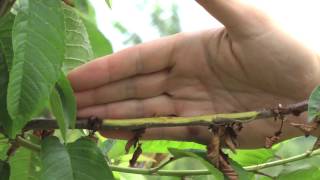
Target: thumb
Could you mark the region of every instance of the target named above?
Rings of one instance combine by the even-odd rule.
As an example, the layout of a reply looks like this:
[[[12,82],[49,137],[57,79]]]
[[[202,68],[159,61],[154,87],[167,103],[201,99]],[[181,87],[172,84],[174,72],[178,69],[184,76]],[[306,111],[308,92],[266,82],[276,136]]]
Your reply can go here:
[[[240,0],[196,0],[202,6],[213,16],[223,24],[226,28],[231,36],[245,37],[259,35],[265,32],[271,25],[271,21],[267,15],[261,12],[255,8]]]

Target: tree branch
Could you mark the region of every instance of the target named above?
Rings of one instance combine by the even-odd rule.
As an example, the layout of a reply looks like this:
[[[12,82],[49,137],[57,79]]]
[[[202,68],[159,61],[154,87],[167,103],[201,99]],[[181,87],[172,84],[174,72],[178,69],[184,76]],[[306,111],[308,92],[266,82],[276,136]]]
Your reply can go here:
[[[286,107],[280,107],[255,111],[237,113],[223,114],[206,115],[202,116],[186,117],[157,117],[147,118],[125,119],[107,119],[101,120],[98,125],[92,123],[91,119],[79,119],[76,123],[75,128],[78,129],[101,130],[117,130],[121,129],[126,130],[132,130],[145,128],[164,127],[189,126],[209,126],[213,124],[238,123],[247,123],[255,120],[259,120],[272,117],[276,117],[280,115],[288,115],[292,114],[297,116],[301,113],[307,111],[307,101],[303,101],[295,104],[289,105]],[[25,126],[24,130],[49,129],[58,129],[57,122],[53,119],[34,119]]]

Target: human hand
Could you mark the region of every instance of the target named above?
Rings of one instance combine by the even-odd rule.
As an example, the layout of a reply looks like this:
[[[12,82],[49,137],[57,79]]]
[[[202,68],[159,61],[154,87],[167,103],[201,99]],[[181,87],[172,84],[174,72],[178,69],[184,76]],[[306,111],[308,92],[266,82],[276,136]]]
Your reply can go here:
[[[132,47],[90,62],[72,71],[69,76],[77,98],[78,112],[78,117],[85,117],[96,116],[100,118],[131,118],[174,115],[175,116],[193,116],[197,115],[246,111],[268,107],[274,107],[279,103],[290,103],[299,101],[307,98],[313,88],[319,83],[320,77],[319,59],[316,53],[304,47],[279,29],[268,17],[255,9],[237,0],[197,0],[207,11],[224,24],[226,28],[215,29],[193,33],[182,33]],[[148,129],[142,137],[146,139],[169,139],[194,141],[206,143],[211,136],[206,127],[176,127],[174,128],[158,128]],[[245,128],[238,134],[241,147],[255,147],[263,145],[265,137],[272,135],[277,128],[277,123],[270,121],[257,121],[245,124]],[[121,131],[109,131],[102,134],[108,137],[119,138],[128,138],[132,136],[131,132]],[[286,138],[299,133],[286,125],[285,130]],[[301,121],[301,119],[292,119],[296,121]]]

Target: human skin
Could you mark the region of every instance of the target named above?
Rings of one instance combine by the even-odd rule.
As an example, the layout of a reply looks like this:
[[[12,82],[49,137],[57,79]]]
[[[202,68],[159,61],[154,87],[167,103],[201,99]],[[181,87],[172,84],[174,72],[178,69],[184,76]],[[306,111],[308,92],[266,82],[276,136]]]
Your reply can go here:
[[[284,105],[307,99],[313,88],[320,83],[319,55],[305,47],[278,28],[266,15],[252,7],[238,0],[197,0],[208,12],[223,24],[226,28],[213,29],[192,33],[181,33],[128,48],[110,55],[99,58],[75,69],[68,76],[76,95],[79,117],[85,117],[96,116],[100,118],[132,118],[162,116],[194,116],[198,115],[247,111],[270,107],[275,107],[280,103]],[[193,141],[206,144],[212,136],[207,127],[193,126],[189,127],[155,128],[147,129],[143,139],[163,139]],[[281,123],[268,119],[245,123],[243,130],[237,135],[241,148],[250,148],[263,147],[266,136],[272,136]],[[305,116],[288,118],[283,130],[282,139],[286,139],[302,134],[297,130],[290,126],[288,122],[297,122],[304,123]],[[133,132],[114,130],[101,132],[105,137],[125,139],[131,138]]]

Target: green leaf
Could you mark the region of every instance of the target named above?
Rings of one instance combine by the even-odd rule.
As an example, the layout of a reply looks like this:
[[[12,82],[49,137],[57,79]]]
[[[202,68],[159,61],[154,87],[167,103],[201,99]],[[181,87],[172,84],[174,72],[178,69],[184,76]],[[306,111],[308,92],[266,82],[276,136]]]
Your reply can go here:
[[[0,133],[0,160],[3,160],[7,159],[7,151],[9,148],[9,139],[4,136],[4,135]]]
[[[2,57],[3,55],[6,63],[10,70],[11,66],[13,57],[12,42],[12,28],[14,23],[15,15],[14,15],[11,13],[10,13],[5,16],[0,18],[0,46]]]
[[[0,3],[0,17],[1,17],[7,14],[10,10],[15,1],[16,0],[1,0]]]
[[[112,8],[112,0],[105,0],[105,1],[110,9]]]
[[[66,180],[70,180],[74,179],[73,174],[73,170],[70,157],[66,149],[59,141],[56,137],[49,137],[45,139],[44,139],[41,144],[41,164],[42,166],[40,178],[41,180],[50,179],[55,179]]]
[[[10,166],[7,162],[3,161],[0,160],[0,180],[9,180],[10,172]]]
[[[80,12],[81,13],[88,19],[92,22],[95,22],[96,20],[96,15],[95,10],[90,1],[88,0],[74,0],[75,8],[79,10]]]
[[[247,166],[259,164],[267,162],[270,159],[274,157],[274,151],[271,149],[254,149],[252,150],[237,150],[237,153],[235,154],[230,151],[230,153],[228,153],[229,157],[238,163],[243,166]]]
[[[69,180],[76,180],[99,179],[106,179],[110,180],[114,179],[112,173],[107,164],[101,152],[97,147],[95,143],[90,140],[84,138],[80,139],[73,143],[67,145],[67,147],[63,146],[56,137],[49,137],[44,140],[43,141],[41,146],[42,148],[41,156],[42,164],[41,179],[44,180],[52,179]]]
[[[67,148],[70,155],[73,168],[74,169],[78,171],[79,175],[80,176],[84,171],[88,178],[89,177],[93,177],[93,179],[113,179],[113,175],[105,160],[103,155],[100,150],[94,142],[88,139],[84,138],[80,139],[75,142],[68,145]]]
[[[168,148],[169,152],[176,158],[191,157],[196,159],[200,161],[211,173],[216,179],[221,180],[223,179],[223,176],[221,172],[217,169],[206,159],[204,151],[194,150],[183,150],[171,148]]]
[[[301,137],[297,137],[280,144],[280,145],[277,149],[276,155],[281,158],[287,158],[301,154],[306,152],[312,148],[316,140],[316,138],[311,136],[307,138],[303,136]],[[285,165],[283,165],[283,168],[280,174],[289,174],[297,171],[309,169],[315,167],[319,167],[320,157],[318,156],[314,156],[312,157],[294,162],[289,163]]]
[[[170,141],[166,140],[154,140],[150,141],[140,141],[142,142],[142,146],[141,146],[144,153],[169,153],[168,148],[185,149],[196,149],[203,150],[207,148],[204,145],[191,142]],[[114,142],[112,142],[112,149],[108,148],[107,154],[110,159],[115,158],[117,158],[122,155],[126,154],[125,151],[125,146],[127,142],[128,141],[122,140],[117,140]],[[109,146],[109,144],[105,142],[105,146]],[[110,138],[109,140],[106,141],[110,141]]]
[[[40,165],[39,153],[37,153],[23,147],[20,147],[15,153],[13,157],[11,157],[9,163],[10,163],[11,171],[10,180],[37,180],[39,179]],[[30,137],[31,142],[36,143],[40,140],[39,139],[33,136]]]
[[[312,148],[316,140],[316,138],[311,136],[307,138],[303,136],[299,137],[297,137],[283,142],[273,147],[273,152],[274,150],[276,158],[270,159],[271,161],[273,160],[277,160],[287,158],[289,158],[293,156],[299,155],[306,152]],[[269,168],[263,169],[260,171],[271,176],[276,177],[281,176],[285,176],[295,172],[302,171],[304,171],[311,168],[317,167],[319,168],[320,157],[319,156],[315,156],[309,158],[285,164],[286,165],[281,165]]]
[[[231,159],[229,159],[229,162],[233,168],[236,172],[238,176],[239,180],[249,180],[254,178],[254,174],[251,172],[249,172],[244,169],[243,168],[242,166],[235,161]]]
[[[112,53],[113,51],[112,46],[109,40],[101,33],[96,24],[82,16],[83,17],[83,21],[86,27],[89,37],[89,38],[94,55],[95,58],[107,55]]]
[[[14,20],[14,15],[10,13],[5,16],[0,18],[0,90],[1,88],[0,95],[0,126],[2,125],[6,133],[8,133],[8,130],[11,129],[12,123],[12,121],[8,113],[7,106],[7,90],[9,78],[9,69],[8,64],[11,64],[12,60],[12,38],[11,33]]]
[[[0,144],[0,160],[4,160],[7,159],[7,152],[9,148],[9,140],[5,138],[2,136],[0,136],[1,137]]]
[[[66,5],[63,6],[64,11],[65,21],[66,39],[65,50],[64,71],[67,72],[78,66],[87,62],[92,59],[94,57],[93,53],[86,28],[79,15],[74,9]]]
[[[144,152],[150,152],[165,153],[169,153],[168,148],[183,149],[195,149],[204,150],[206,149],[205,145],[200,144],[192,142],[171,141],[163,140],[155,140],[157,141],[151,140],[153,141],[142,141],[142,148]]]
[[[318,167],[315,167],[311,168],[302,170],[298,170],[290,173],[284,174],[282,174],[276,179],[281,180],[298,180],[305,179],[312,180],[316,180],[320,179],[320,169]]]
[[[200,160],[201,163],[207,167],[209,171],[211,171],[213,175],[219,175],[223,176],[221,172],[212,165],[208,160],[206,156],[208,156],[207,155],[206,151],[195,149],[197,150],[192,149],[184,150],[174,149],[170,148],[169,150],[172,155],[177,158],[186,157],[192,157],[197,159]],[[249,180],[253,178],[254,174],[243,169],[243,167],[239,164],[231,159],[229,159],[229,162],[230,164],[236,172],[238,174],[239,180]]]
[[[61,131],[62,136],[65,141],[66,139],[66,135],[69,128],[69,127],[74,128],[76,120],[76,102],[71,85],[70,85],[69,81],[63,73],[61,73],[61,76],[57,82],[55,87],[52,92],[50,99],[50,103],[51,109],[53,113],[56,118]]]
[[[314,119],[320,115],[320,86],[319,86],[315,88],[311,94],[309,98],[308,105],[308,122],[312,122]]]
[[[15,19],[13,30],[13,44],[14,58],[9,80],[7,102],[8,110],[10,115],[13,120],[12,136],[19,132],[24,125],[36,114],[42,110],[49,99],[50,94],[59,76],[64,57],[64,20],[62,6],[61,8],[62,2],[55,0],[26,0],[27,6],[19,11]]]
[[[88,0],[75,0],[75,6],[79,11],[79,13],[86,28],[89,38],[90,42],[94,55],[95,58],[107,55],[112,53],[113,51],[112,46],[110,42],[100,31],[97,25],[96,20],[95,10],[94,8]]]

